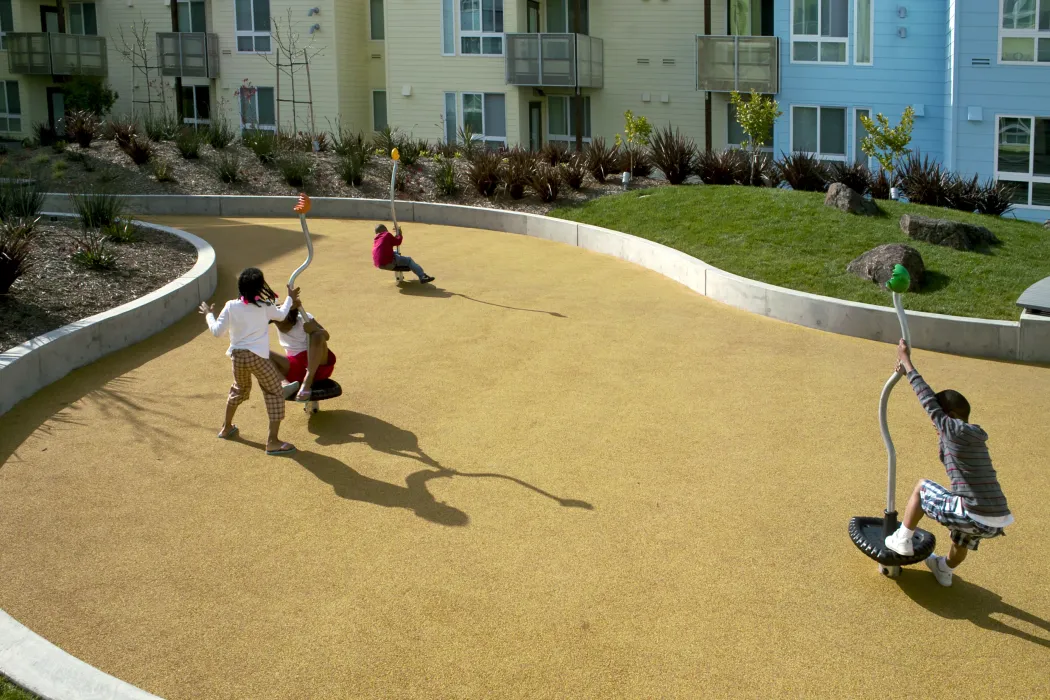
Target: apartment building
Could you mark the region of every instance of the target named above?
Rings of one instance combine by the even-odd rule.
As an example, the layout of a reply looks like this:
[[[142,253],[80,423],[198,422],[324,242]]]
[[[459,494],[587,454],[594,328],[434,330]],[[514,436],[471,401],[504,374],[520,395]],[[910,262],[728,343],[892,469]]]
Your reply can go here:
[[[179,99],[187,123],[204,123],[217,116],[267,129],[329,130],[338,122],[363,132],[391,125],[425,139],[453,139],[464,124],[488,144],[538,147],[548,141],[575,142],[578,105],[582,141],[622,131],[624,110],[647,116],[654,125],[674,124],[703,147],[720,148],[743,140],[728,97],[733,89],[776,95],[785,113],[774,129],[770,151],[805,150],[832,161],[862,159],[860,115],[882,113],[896,121],[909,104],[916,110],[913,146],[956,171],[1017,182],[1017,214],[1034,219],[1050,217],[1050,0],[547,0],[105,0],[75,3],[64,0],[0,0],[0,134],[26,136],[37,122],[60,124],[64,112],[62,83],[75,73],[104,76],[119,94],[115,113],[140,113],[163,96],[170,110]],[[148,72],[123,49],[136,29],[144,33],[154,66]],[[309,81],[304,66],[280,75],[274,64],[291,43],[309,59]]]

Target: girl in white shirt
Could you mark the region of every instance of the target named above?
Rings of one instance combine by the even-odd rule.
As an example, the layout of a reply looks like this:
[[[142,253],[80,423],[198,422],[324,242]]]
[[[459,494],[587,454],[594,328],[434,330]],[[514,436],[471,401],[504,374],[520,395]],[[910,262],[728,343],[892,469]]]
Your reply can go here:
[[[204,302],[200,305],[200,312],[205,315],[210,330],[216,338],[229,330],[230,346],[226,354],[232,359],[234,380],[229,393],[224,423],[217,437],[224,439],[233,438],[239,430],[232,422],[238,406],[249,398],[251,389],[251,376],[255,376],[264,394],[264,400],[269,419],[269,432],[266,445],[266,455],[282,455],[297,451],[293,445],[280,441],[278,436],[279,428],[285,414],[284,399],[280,373],[269,358],[269,322],[284,320],[298,297],[298,289],[288,289],[288,297],[280,307],[274,306],[278,296],[267,284],[261,271],[256,268],[247,268],[241,272],[238,281],[239,298],[227,302],[217,318],[213,314],[213,307]]]

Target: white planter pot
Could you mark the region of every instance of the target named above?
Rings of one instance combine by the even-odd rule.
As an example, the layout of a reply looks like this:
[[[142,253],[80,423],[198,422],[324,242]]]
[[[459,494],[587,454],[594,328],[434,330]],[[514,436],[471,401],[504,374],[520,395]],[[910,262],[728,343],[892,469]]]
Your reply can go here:
[[[899,198],[899,192],[898,188],[894,187],[891,187],[890,192],[890,198],[893,200],[898,200]]]

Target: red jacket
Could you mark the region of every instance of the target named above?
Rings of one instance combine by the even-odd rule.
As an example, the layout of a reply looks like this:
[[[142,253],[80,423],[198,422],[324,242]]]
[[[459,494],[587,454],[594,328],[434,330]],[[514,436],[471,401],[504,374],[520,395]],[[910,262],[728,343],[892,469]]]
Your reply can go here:
[[[400,233],[396,236],[388,231],[384,231],[375,235],[373,246],[373,260],[375,267],[379,268],[383,266],[392,264],[394,261],[394,247],[400,245],[403,239]]]

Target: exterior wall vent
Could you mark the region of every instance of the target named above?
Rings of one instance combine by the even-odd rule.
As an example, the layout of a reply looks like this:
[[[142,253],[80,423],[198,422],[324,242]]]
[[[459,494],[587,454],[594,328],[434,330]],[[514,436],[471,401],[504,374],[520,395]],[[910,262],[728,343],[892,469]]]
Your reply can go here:
[[[648,58],[638,58],[636,63],[646,65],[650,62]]]
[[[990,66],[990,58],[972,58],[971,64],[975,67],[982,66]]]
[[[370,54],[372,59],[380,59],[382,58],[381,54],[377,53]]]
[[[663,65],[675,65],[675,59],[671,58],[666,58],[662,60]]]

